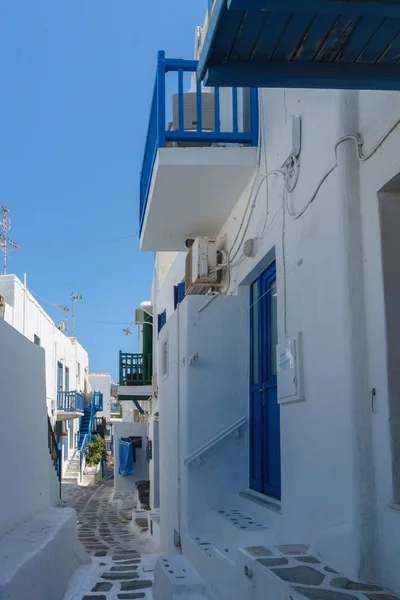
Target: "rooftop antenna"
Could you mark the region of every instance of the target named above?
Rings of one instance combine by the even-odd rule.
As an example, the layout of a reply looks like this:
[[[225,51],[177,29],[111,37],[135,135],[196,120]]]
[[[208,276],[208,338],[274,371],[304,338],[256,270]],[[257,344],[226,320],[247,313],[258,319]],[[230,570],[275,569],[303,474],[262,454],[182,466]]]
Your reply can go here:
[[[65,315],[65,319],[61,321],[61,322],[58,328],[65,333],[68,329],[68,327],[69,307],[63,306],[64,305],[59,305],[53,302],[52,301],[52,306],[64,311]]]
[[[81,300],[83,295],[79,294],[74,294],[73,292],[71,297],[72,303],[72,310],[71,329],[71,333],[72,337],[75,337],[75,304],[76,302]]]
[[[11,228],[11,223],[9,217],[8,205],[3,205],[1,210],[0,229],[1,227],[0,238],[0,247],[3,253],[3,274],[6,275],[7,273],[7,254],[10,249],[17,249],[20,247],[8,237],[8,232]]]

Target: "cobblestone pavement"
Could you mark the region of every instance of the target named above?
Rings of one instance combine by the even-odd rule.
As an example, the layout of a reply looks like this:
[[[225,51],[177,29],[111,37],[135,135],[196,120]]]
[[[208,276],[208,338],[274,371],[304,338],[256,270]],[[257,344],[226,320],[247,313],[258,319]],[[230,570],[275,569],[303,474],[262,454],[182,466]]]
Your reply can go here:
[[[64,485],[61,505],[73,507],[77,513],[79,539],[91,557],[91,562],[79,568],[73,576],[64,600],[111,600],[152,599],[152,582],[157,549],[148,533],[141,533],[133,528],[132,519],[135,502],[132,494],[113,494],[113,479],[109,477],[95,486],[85,487]]]

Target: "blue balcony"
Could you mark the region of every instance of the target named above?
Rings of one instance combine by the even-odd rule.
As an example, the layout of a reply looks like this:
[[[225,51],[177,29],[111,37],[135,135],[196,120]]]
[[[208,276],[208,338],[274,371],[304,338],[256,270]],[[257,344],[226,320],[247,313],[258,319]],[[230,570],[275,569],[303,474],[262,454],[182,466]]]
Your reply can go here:
[[[217,235],[236,202],[249,183],[256,167],[258,135],[258,97],[256,89],[234,89],[204,88],[196,78],[197,61],[165,58],[164,52],[159,52],[158,61],[140,182],[140,209],[139,214],[141,241],[141,249],[147,251],[186,250],[185,241],[188,237]]]
[[[301,0],[214,0],[209,7],[209,20],[197,72],[199,78],[206,85],[340,89],[400,90],[399,68],[400,54],[400,2],[396,0]]]
[[[94,413],[103,411],[103,394],[100,392],[93,392],[93,397],[92,401],[94,405]]]
[[[84,395],[79,392],[75,390],[76,391],[61,391],[57,393],[57,420],[63,420],[70,419],[81,416],[84,411],[85,403],[85,399]]]

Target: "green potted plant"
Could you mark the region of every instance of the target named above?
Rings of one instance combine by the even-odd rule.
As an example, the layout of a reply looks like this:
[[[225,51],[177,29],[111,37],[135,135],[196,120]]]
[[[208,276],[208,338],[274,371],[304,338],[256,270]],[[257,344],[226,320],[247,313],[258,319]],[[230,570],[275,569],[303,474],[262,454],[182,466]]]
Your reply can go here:
[[[92,472],[97,471],[97,467],[101,462],[105,453],[105,442],[102,437],[98,436],[93,438],[88,444],[88,448],[86,456],[86,464],[88,472]]]

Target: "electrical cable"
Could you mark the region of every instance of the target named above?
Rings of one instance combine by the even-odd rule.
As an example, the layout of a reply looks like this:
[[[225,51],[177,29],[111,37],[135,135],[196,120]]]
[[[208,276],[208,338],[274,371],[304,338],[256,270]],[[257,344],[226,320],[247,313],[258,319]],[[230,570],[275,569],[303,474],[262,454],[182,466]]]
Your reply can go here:
[[[122,322],[118,322],[102,321],[92,320],[84,318],[82,318],[82,320],[93,323],[98,324],[122,325],[128,326],[133,324],[134,322],[135,321],[129,322],[126,321]],[[28,285],[27,288],[31,294],[35,296],[42,301],[47,303],[60,310],[61,311],[65,310],[59,305],[42,297],[38,294],[31,288]]]
[[[90,247],[95,246],[112,243],[128,239],[136,238],[138,234],[131,234],[131,235],[115,238],[82,244],[71,245],[56,247],[22,247],[18,250],[41,251],[53,251],[68,250],[78,248]]]

